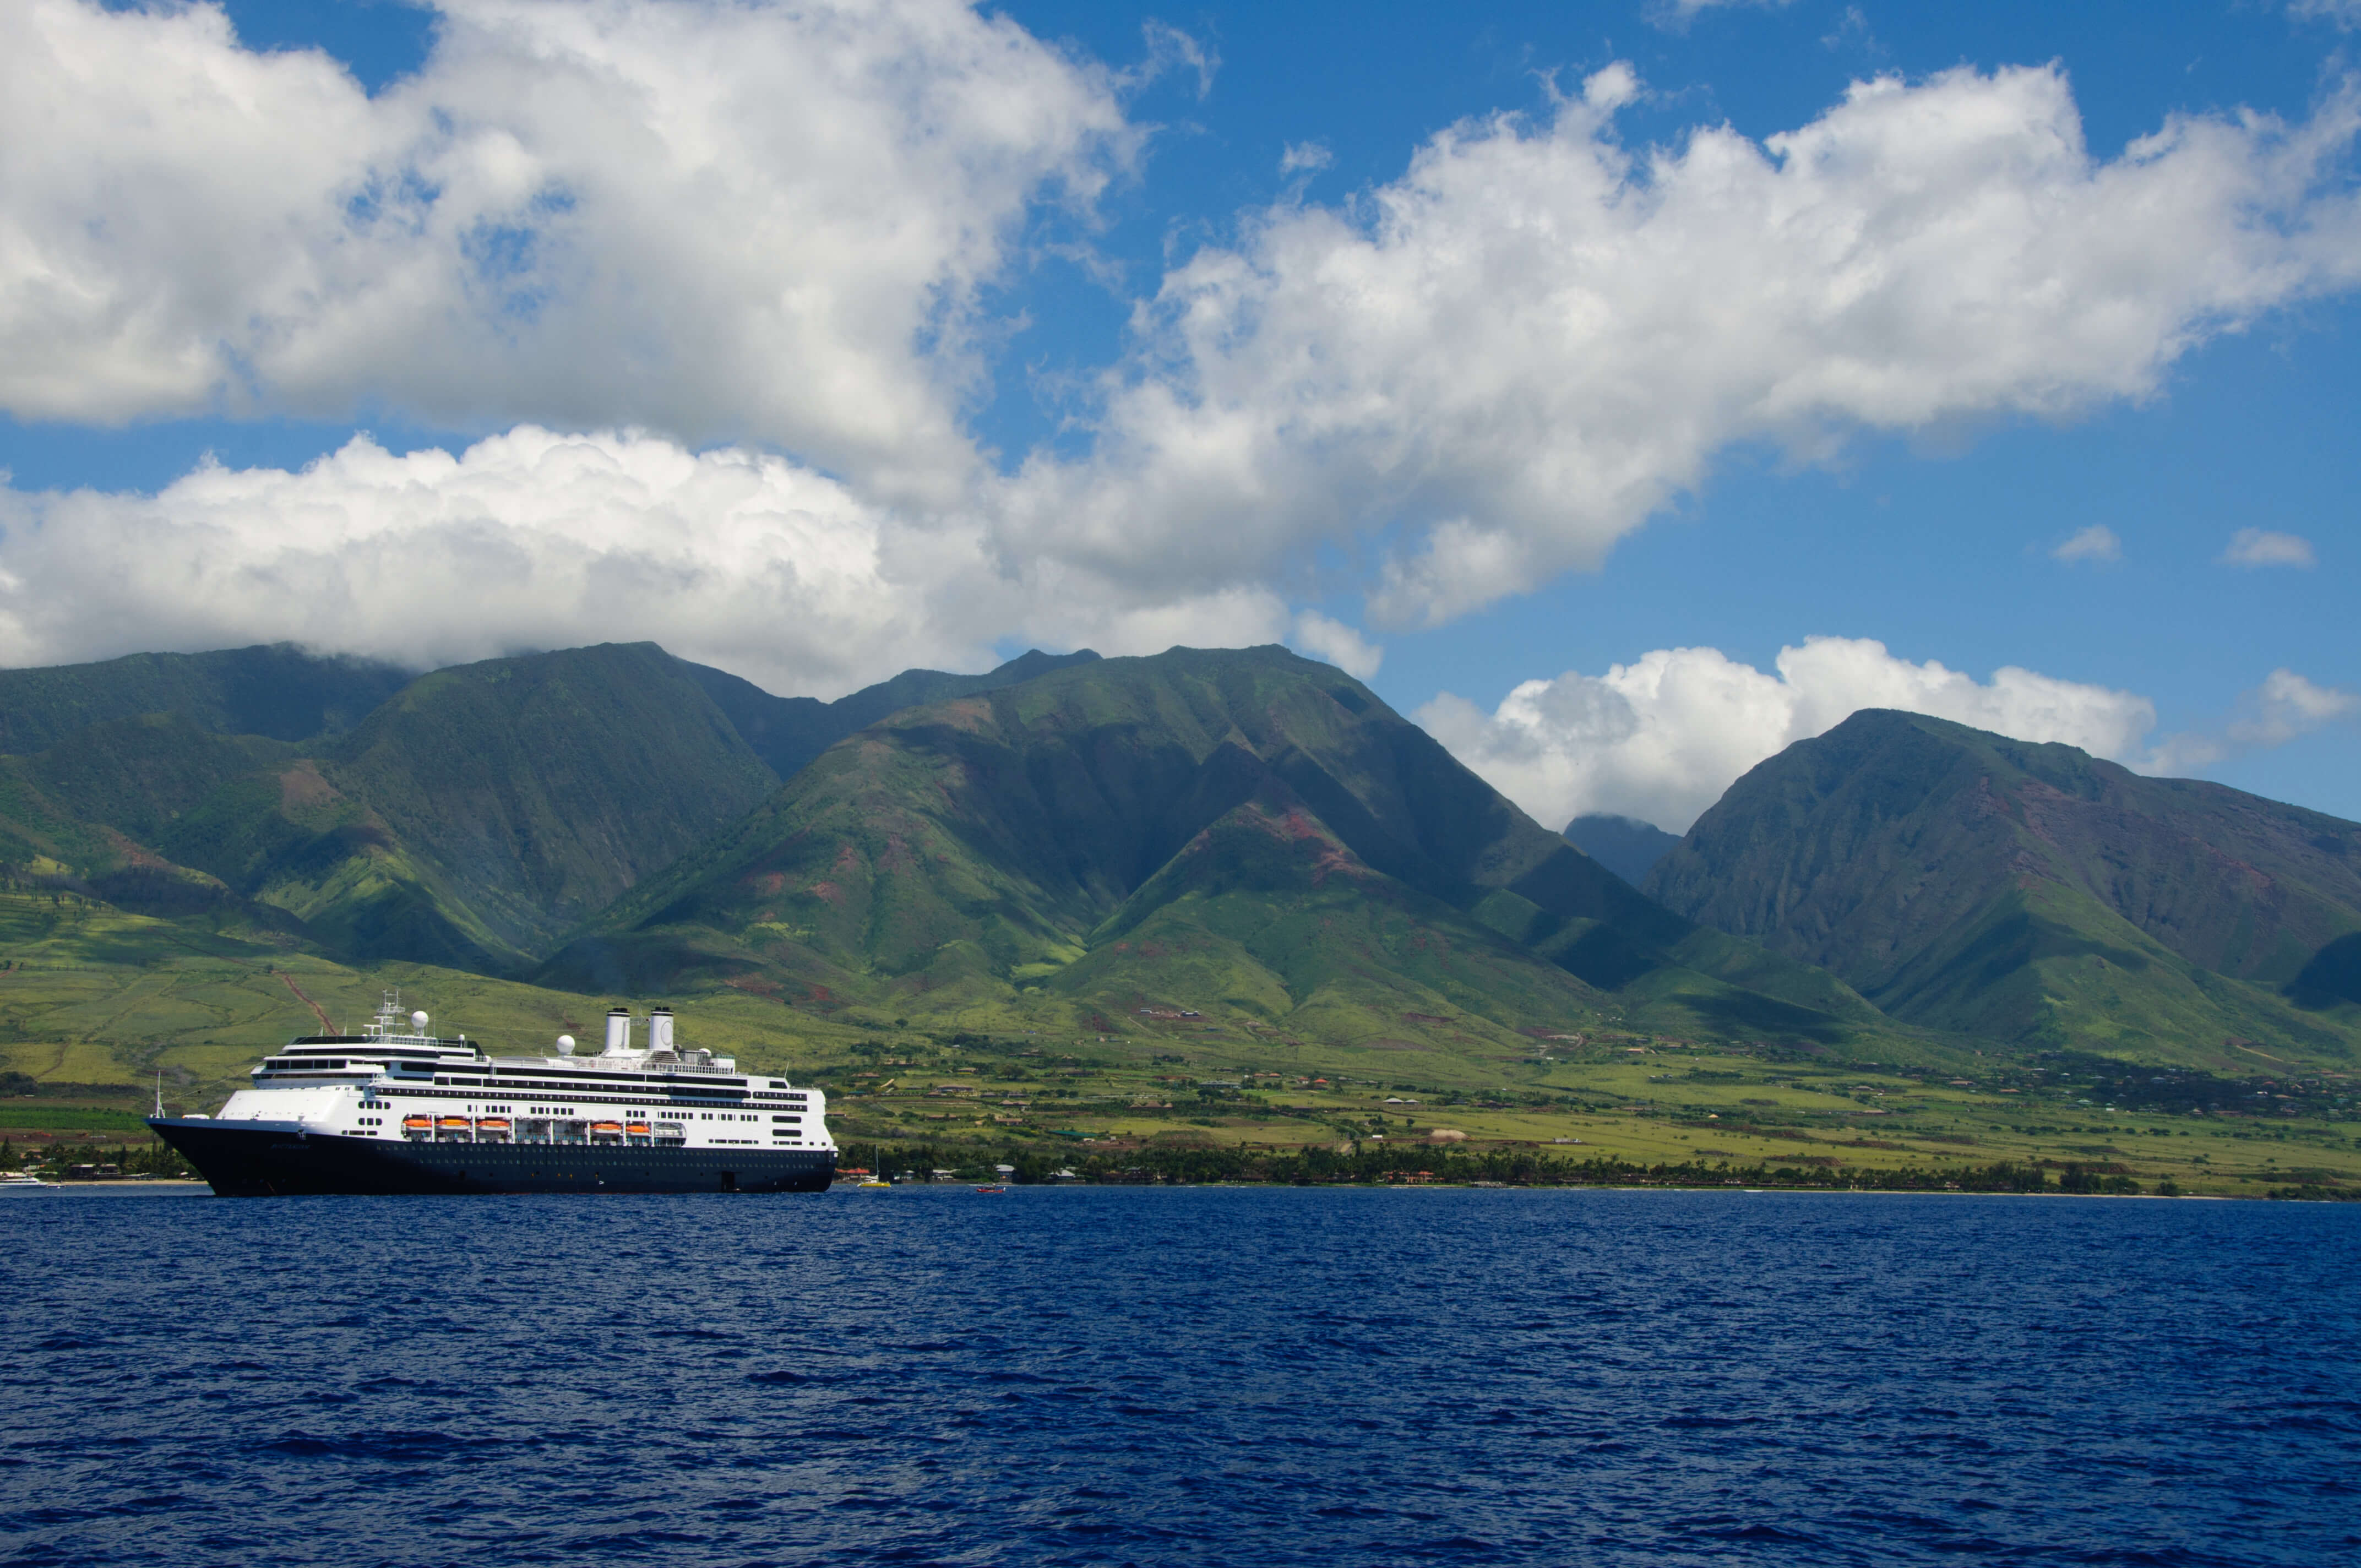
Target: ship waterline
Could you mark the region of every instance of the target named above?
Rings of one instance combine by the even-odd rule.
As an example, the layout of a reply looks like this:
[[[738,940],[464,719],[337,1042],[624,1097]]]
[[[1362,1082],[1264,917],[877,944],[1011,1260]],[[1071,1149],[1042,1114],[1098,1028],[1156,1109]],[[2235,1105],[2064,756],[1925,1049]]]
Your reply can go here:
[[[551,1057],[492,1057],[463,1035],[448,1041],[427,1032],[427,1014],[401,1014],[398,993],[388,992],[372,1026],[362,1034],[301,1036],[252,1069],[251,1081],[212,1116],[151,1117],[149,1124],[224,1196],[496,1192],[823,1191],[833,1179],[837,1149],[825,1124],[825,1093],[766,1075],[740,1073],[733,1058],[676,1046],[671,1012],[657,1007],[645,1019],[645,1047],[633,1047],[634,1021],[626,1008],[609,1012],[604,1050],[581,1056],[565,1036]]]

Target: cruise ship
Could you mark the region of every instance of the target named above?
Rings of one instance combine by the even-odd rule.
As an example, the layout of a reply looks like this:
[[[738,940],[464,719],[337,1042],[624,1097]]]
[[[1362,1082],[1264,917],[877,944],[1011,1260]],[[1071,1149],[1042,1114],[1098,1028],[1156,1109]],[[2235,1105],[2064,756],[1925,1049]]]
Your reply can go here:
[[[559,1036],[549,1057],[494,1057],[462,1034],[447,1040],[432,1034],[426,1012],[401,1013],[399,992],[390,992],[365,1033],[301,1036],[259,1064],[215,1115],[149,1118],[148,1125],[189,1159],[220,1196],[500,1192],[765,1192],[825,1190],[832,1180],[838,1150],[825,1124],[825,1094],[774,1076],[740,1073],[733,1058],[677,1045],[672,1012],[654,1007],[636,1047],[633,1014],[620,1006],[608,1013],[603,1050],[580,1055],[571,1036]]]

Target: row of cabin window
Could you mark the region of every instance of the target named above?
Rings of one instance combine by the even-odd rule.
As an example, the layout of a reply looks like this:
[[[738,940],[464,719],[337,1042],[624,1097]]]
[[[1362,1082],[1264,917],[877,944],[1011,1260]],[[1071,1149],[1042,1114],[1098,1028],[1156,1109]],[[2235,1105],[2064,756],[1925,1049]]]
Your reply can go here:
[[[572,1110],[535,1105],[520,1113],[511,1106],[492,1106],[476,1114],[518,1114],[564,1116],[577,1113]],[[741,1120],[758,1123],[762,1119],[760,1113],[696,1113],[697,1119]],[[686,1109],[674,1106],[648,1107],[629,1105],[626,1110],[686,1117]],[[391,1108],[384,1101],[363,1100],[360,1107],[365,1110]],[[800,1121],[799,1115],[773,1114],[773,1121]]]
[[[533,1108],[522,1113],[508,1106],[491,1106],[474,1113],[479,1115],[522,1115],[528,1119],[547,1119],[570,1117],[576,1114],[572,1110]],[[760,1122],[759,1114],[699,1113],[698,1119]],[[800,1125],[801,1116],[795,1114],[773,1114],[772,1122]],[[662,1112],[653,1113],[661,1116]]]

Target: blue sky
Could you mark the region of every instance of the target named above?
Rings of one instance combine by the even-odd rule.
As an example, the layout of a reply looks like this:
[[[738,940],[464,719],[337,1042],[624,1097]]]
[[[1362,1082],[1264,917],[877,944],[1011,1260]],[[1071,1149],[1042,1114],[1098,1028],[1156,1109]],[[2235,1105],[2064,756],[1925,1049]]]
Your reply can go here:
[[[1861,705],[1897,703],[2361,817],[2352,420],[2361,379],[2353,5],[1403,5],[808,8],[257,3],[172,13],[45,1],[8,20],[0,142],[38,153],[0,163],[0,659],[27,663],[288,637],[419,663],[642,636],[783,689],[830,695],[914,663],[975,665],[1034,642],[1123,652],[1277,638],[1349,665],[1541,817],[1620,810],[1679,829],[1744,766]]]

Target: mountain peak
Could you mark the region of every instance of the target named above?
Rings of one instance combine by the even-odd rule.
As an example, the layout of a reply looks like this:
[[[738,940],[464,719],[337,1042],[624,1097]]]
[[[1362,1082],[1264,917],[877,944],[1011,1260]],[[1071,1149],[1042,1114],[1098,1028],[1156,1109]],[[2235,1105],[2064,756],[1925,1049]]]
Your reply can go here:
[[[1036,647],[999,665],[986,677],[1007,685],[1032,679],[1055,670],[1100,661],[1101,657],[1094,650],[1082,649],[1062,655],[1052,655]]]
[[[1097,660],[897,712],[836,744],[736,828],[622,901],[543,970],[544,983],[668,987],[688,980],[797,987],[822,1006],[853,996],[900,1011],[1027,993],[1122,1010],[1133,990],[1156,990],[1185,970],[1207,993],[1250,999],[1269,1023],[1301,1014],[1325,1031],[1400,1033],[1406,1020],[1481,1016],[1510,1046],[1517,1029],[1594,1014],[1599,987],[1645,981],[1686,1027],[1839,1034],[1875,1014],[1830,981],[1682,922],[1529,818],[1425,734],[1334,669],[1273,646]],[[1773,1001],[1765,986],[1809,999]]]
[[[1751,769],[1649,874],[1646,889],[1678,913],[1832,970],[1898,1019],[2032,1043],[2147,1051],[2165,1040],[2188,1052],[2229,1036],[2265,1038],[2312,1058],[2361,1054],[2361,1031],[2295,1003],[2329,993],[2330,946],[2361,928],[2361,827],[2199,781],[2148,779],[2069,745],[2019,740],[1923,715],[1868,709]]]
[[[1680,838],[1645,821],[1619,815],[1592,813],[1576,817],[1563,831],[1563,837],[1634,887],[1641,886],[1654,865],[1681,842]]]

